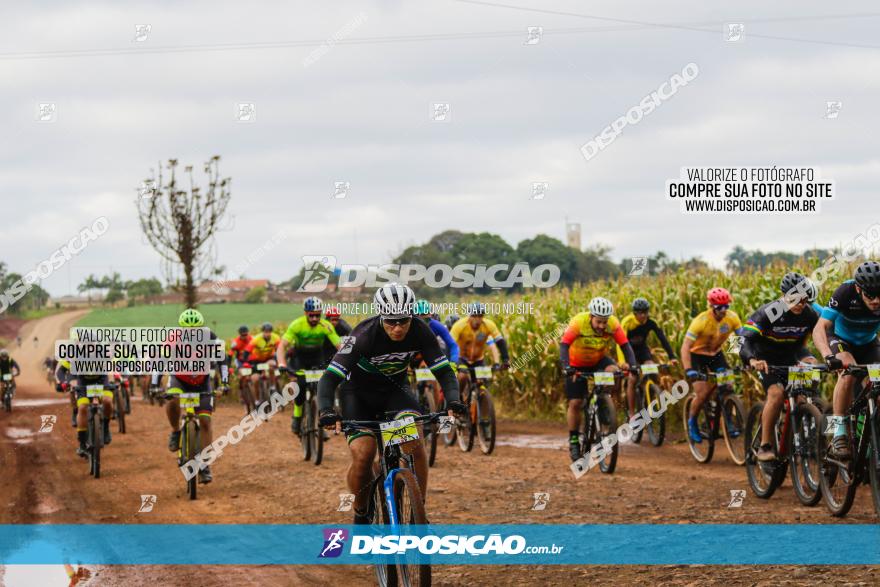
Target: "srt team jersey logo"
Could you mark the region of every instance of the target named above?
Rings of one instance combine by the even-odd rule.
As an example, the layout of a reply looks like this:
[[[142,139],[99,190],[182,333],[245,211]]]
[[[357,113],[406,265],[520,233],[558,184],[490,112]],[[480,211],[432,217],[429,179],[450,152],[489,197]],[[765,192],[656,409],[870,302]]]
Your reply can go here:
[[[342,553],[345,540],[348,538],[348,531],[344,529],[325,528],[323,531],[324,537],[323,547],[318,558],[334,558],[340,556]]]

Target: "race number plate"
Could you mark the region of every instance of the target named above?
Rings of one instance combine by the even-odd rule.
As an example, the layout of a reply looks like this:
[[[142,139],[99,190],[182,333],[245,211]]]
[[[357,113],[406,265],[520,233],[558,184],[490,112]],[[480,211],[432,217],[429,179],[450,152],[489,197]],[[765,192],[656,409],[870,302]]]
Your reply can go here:
[[[253,372],[251,368],[241,368],[239,371],[240,375],[244,376],[248,376],[252,374],[252,372]]]
[[[2,377],[4,381],[11,381],[12,379],[12,375],[11,373],[7,373],[2,375]]]
[[[427,381],[437,381],[430,369],[425,368],[421,368],[416,370],[416,379],[418,382]]]
[[[304,370],[306,382],[309,383],[318,382],[321,378],[324,372],[321,370]]]
[[[819,371],[810,367],[794,366],[789,367],[788,382],[796,386],[808,386],[819,380]]]
[[[269,367],[269,363],[258,363],[255,368],[259,371],[268,371]]]
[[[611,372],[597,372],[593,374],[593,377],[595,385],[606,386],[614,385],[614,374]]]
[[[868,366],[868,373],[870,381],[875,382],[880,381],[880,364],[872,364]]]
[[[654,364],[644,364],[639,367],[643,375],[655,374],[659,373],[658,365]]]
[[[177,395],[181,405],[186,406],[197,406],[200,402],[200,393],[193,393],[183,392]]]
[[[718,385],[734,384],[734,372],[726,369],[725,371],[717,372],[716,375],[716,381]]]
[[[104,389],[103,385],[97,384],[91,385],[86,385],[86,393],[87,397],[102,397]]]
[[[392,445],[405,443],[419,438],[418,429],[412,416],[409,416],[404,418],[387,422],[380,423],[380,427],[382,439],[384,445]]]
[[[474,369],[475,375],[477,379],[492,379],[492,372],[490,366],[476,366]]]

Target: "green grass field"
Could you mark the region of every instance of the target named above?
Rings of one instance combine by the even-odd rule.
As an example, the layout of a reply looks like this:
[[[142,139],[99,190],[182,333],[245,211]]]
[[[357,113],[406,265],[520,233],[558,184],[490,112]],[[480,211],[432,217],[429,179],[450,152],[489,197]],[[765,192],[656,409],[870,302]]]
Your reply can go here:
[[[250,304],[228,303],[226,304],[202,304],[199,309],[205,317],[207,325],[221,338],[230,338],[236,335],[237,329],[242,324],[248,325],[252,332],[257,332],[261,323],[268,321],[273,323],[278,331],[283,332],[291,321],[302,314],[301,304]],[[149,305],[119,308],[95,308],[75,325],[91,327],[166,326],[177,325],[178,316],[184,309],[183,305],[172,305]]]

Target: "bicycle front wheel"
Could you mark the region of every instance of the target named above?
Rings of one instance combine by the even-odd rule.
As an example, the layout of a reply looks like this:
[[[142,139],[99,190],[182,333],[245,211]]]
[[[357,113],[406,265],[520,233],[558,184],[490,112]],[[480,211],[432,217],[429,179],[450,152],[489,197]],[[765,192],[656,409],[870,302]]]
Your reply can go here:
[[[658,447],[663,444],[665,437],[666,416],[665,412],[657,416],[651,403],[655,400],[659,401],[661,391],[659,386],[653,380],[648,380],[644,388],[644,401],[649,418],[646,424],[647,435],[652,445]]]
[[[393,491],[394,501],[400,526],[400,534],[416,534],[405,530],[406,526],[415,525],[423,526],[427,524],[427,518],[420,490],[415,477],[409,469],[400,469],[394,477]],[[400,557],[396,566],[399,584],[406,587],[415,586],[425,587],[431,585],[431,569],[430,565],[419,563],[420,553],[414,552]]]
[[[827,508],[834,517],[844,517],[851,508],[854,501],[857,488],[861,480],[859,469],[854,462],[846,463],[835,462],[830,459],[829,451],[832,438],[829,434],[824,434],[827,427],[827,417],[831,414],[823,414],[819,437],[820,485],[822,496]],[[851,441],[852,460],[857,462],[860,458],[855,449],[855,443]]]
[[[756,496],[763,499],[769,499],[783,481],[786,471],[784,464],[776,460],[768,462],[757,461],[756,454],[761,447],[762,425],[762,417],[764,406],[764,402],[759,402],[751,407],[748,417],[745,430],[745,436],[747,445],[745,465],[750,486]],[[779,446],[774,433],[772,440],[772,444],[774,451]]]
[[[100,478],[100,455],[103,444],[103,419],[101,411],[103,408],[94,411],[89,421],[89,430],[88,435],[90,448],[89,455],[91,474],[96,478]]]
[[[186,420],[182,433],[181,444],[181,465],[194,459],[199,450],[198,443],[198,428],[195,419],[191,418]],[[194,474],[187,482],[187,491],[190,499],[195,500],[197,496],[198,474]]]
[[[300,426],[300,440],[303,452],[303,457],[305,461],[311,460],[313,446],[309,432],[312,426],[311,419],[311,401],[305,401],[302,408],[303,411]]]
[[[614,403],[610,395],[601,395],[596,398],[596,408],[593,426],[596,433],[597,441],[601,443],[604,439],[616,434],[616,430],[617,418]],[[602,473],[611,474],[615,471],[619,450],[619,442],[614,442],[609,453],[605,455],[599,463],[599,468]],[[592,445],[592,443],[587,448],[588,452]],[[604,445],[608,445],[607,441]]]
[[[705,405],[701,407],[697,415],[697,426],[701,438],[701,442],[695,442],[691,437],[688,428],[688,422],[691,405],[695,399],[695,395],[689,395],[684,402],[683,411],[683,421],[685,425],[685,432],[691,454],[700,464],[705,464],[710,462],[714,453],[714,436],[711,422]]]
[[[875,512],[880,517],[880,458],[878,458],[878,451],[880,451],[880,412],[875,412],[870,420],[870,425],[871,443],[869,451],[870,452],[867,465],[869,469],[868,473]]]
[[[472,450],[474,442],[474,428],[472,419],[475,406],[469,404],[468,414],[464,416],[456,416],[455,422],[456,428],[456,432],[459,448],[464,452],[468,452]],[[462,398],[471,397],[469,385],[465,385],[464,390],[461,395]]]
[[[822,414],[817,407],[808,403],[795,407],[793,432],[791,447],[792,455],[790,463],[792,482],[796,496],[803,505],[810,506],[816,505],[821,498],[820,481],[821,467],[818,452],[819,437],[821,429]]]
[[[496,434],[496,422],[494,404],[489,390],[482,390],[479,394],[477,405],[477,435],[482,453],[489,456],[494,450]]]
[[[741,466],[745,464],[745,443],[743,433],[747,416],[742,400],[737,396],[732,394],[725,397],[722,404],[723,408],[723,417],[721,425],[726,446],[732,459],[737,465]]]
[[[120,387],[114,393],[114,408],[116,412],[116,417],[118,425],[118,431],[123,434],[126,432],[125,419],[125,410],[124,399],[122,395],[123,391]]]
[[[308,426],[308,433],[311,438],[312,446],[312,451],[314,458],[314,464],[317,466],[321,464],[323,455],[324,437],[324,430],[318,426],[318,421],[317,394],[313,394],[309,403],[309,410],[310,414]]]

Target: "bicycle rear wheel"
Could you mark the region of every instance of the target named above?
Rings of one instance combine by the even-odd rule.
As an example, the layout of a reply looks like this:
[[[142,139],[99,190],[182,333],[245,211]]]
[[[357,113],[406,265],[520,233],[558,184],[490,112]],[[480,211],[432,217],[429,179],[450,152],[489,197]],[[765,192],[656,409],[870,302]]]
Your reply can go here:
[[[762,417],[764,406],[764,402],[757,402],[750,410],[745,428],[746,454],[745,464],[751,489],[756,496],[763,499],[769,499],[775,492],[784,479],[786,472],[785,464],[777,460],[766,462],[757,461],[756,454],[761,445],[761,439],[763,427],[762,422]],[[771,444],[775,452],[778,448],[778,440],[774,433]]]
[[[648,380],[644,387],[644,401],[649,419],[646,424],[647,436],[653,446],[658,447],[662,445],[665,438],[666,416],[665,412],[658,416],[651,406],[654,400],[659,401],[661,391],[659,386],[653,380]]]
[[[314,464],[317,466],[321,464],[323,455],[324,435],[323,429],[318,426],[318,421],[317,394],[314,392],[309,403],[308,433],[310,435],[312,444],[312,451],[314,458]]]
[[[414,475],[409,469],[400,469],[394,477],[393,490],[394,500],[397,511],[400,528],[400,534],[415,534],[415,532],[406,531],[406,526],[417,525],[423,526],[427,524],[427,518],[420,490]],[[423,587],[431,585],[431,566],[426,564],[419,564],[419,552],[403,555],[398,559],[397,570],[399,584],[405,587],[418,586]]]
[[[821,466],[820,484],[822,496],[827,508],[834,517],[844,517],[851,508],[854,501],[857,488],[862,481],[860,467],[856,467],[855,463],[860,458],[855,449],[855,443],[851,441],[852,459],[853,461],[846,466],[827,460],[832,436],[825,434],[828,414],[823,414],[819,438],[819,455]]]
[[[457,439],[459,447],[463,452],[468,452],[472,450],[474,442],[474,435],[473,416],[475,409],[475,405],[469,405],[469,409],[467,415],[463,416],[456,416],[455,422]],[[471,394],[469,384],[466,384],[461,395],[462,398],[469,398]]]
[[[738,396],[730,394],[725,397],[722,404],[723,408],[723,417],[720,421],[726,446],[732,459],[736,464],[741,466],[745,464],[745,452],[746,450],[743,432],[747,417],[743,402]]]
[[[625,398],[625,406],[626,422],[628,422],[645,407],[645,397],[644,390],[637,383],[634,389],[634,396],[635,411],[632,413],[629,412],[628,398]],[[640,444],[643,436],[644,429],[642,429],[637,432],[633,432],[631,439],[632,442],[636,444]]]
[[[819,409],[811,404],[806,403],[795,407],[793,432],[791,436],[791,455],[790,463],[792,482],[795,493],[800,502],[807,506],[815,506],[821,498],[820,480],[821,470],[820,461],[818,455],[818,445],[822,415]]]
[[[390,523],[390,519],[385,498],[383,480],[380,476],[373,480],[368,507],[368,511],[370,515],[371,525],[376,526],[388,526]],[[393,564],[376,564],[375,567],[377,582],[380,587],[396,587],[398,583],[397,576],[397,567]]]
[[[714,445],[715,439],[712,430],[712,425],[707,412],[706,405],[702,406],[697,415],[697,424],[702,440],[700,443],[696,443],[692,440],[688,431],[688,420],[691,406],[695,398],[695,395],[689,395],[684,402],[683,411],[683,421],[685,425],[685,432],[688,442],[690,452],[697,462],[704,464],[710,462],[714,453]]]
[[[303,412],[300,427],[300,432],[299,436],[303,452],[303,457],[305,461],[311,460],[312,452],[312,443],[309,432],[311,425],[311,401],[306,401],[303,405]]]
[[[3,396],[4,410],[7,412],[11,412],[12,408],[12,393],[8,391],[4,391]]]
[[[131,415],[131,405],[132,391],[127,387],[123,387],[124,406],[124,410],[126,415]],[[134,385],[131,382],[130,385]]]
[[[596,397],[596,409],[592,425],[593,437],[587,444],[586,451],[589,452],[595,443],[600,443],[606,438],[613,436],[616,432],[617,415],[613,401],[610,395],[601,395]],[[599,463],[599,468],[602,473],[612,474],[616,467],[619,449],[619,443],[615,441],[610,451]]]
[[[486,455],[491,454],[494,450],[496,434],[496,422],[494,404],[489,390],[485,389],[478,392],[477,413],[477,435],[479,442],[481,451]]]

